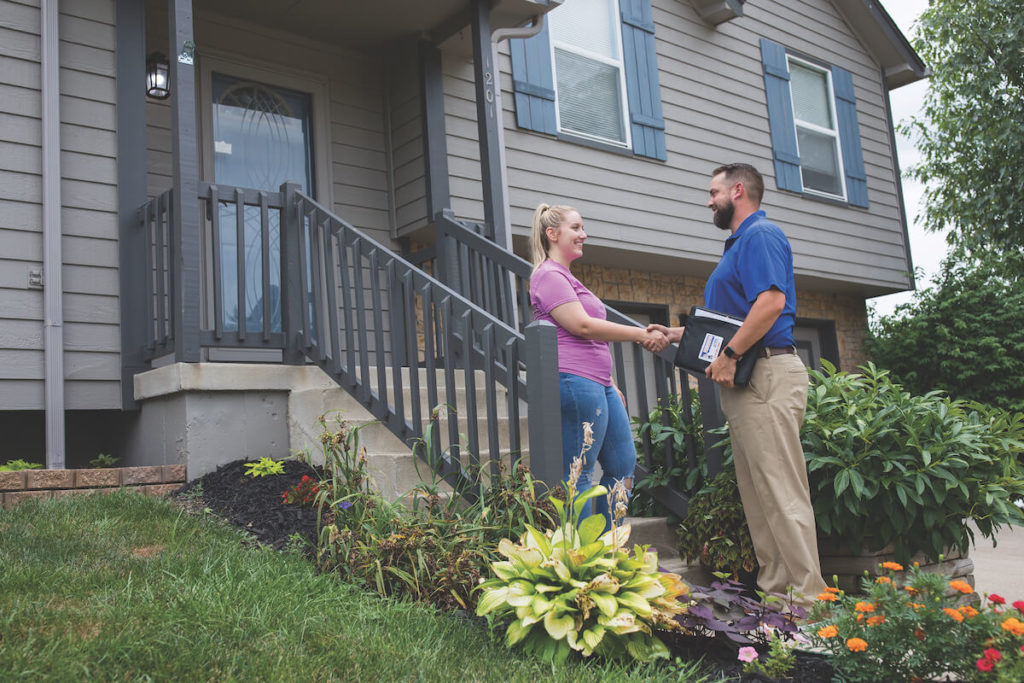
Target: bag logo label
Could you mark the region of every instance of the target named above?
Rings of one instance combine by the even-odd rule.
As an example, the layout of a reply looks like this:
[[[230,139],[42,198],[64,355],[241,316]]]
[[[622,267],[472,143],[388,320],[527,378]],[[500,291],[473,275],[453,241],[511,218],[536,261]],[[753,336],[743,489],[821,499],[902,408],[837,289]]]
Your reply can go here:
[[[723,337],[709,333],[706,334],[700,351],[698,355],[699,359],[710,363],[714,361],[718,356],[723,343]]]

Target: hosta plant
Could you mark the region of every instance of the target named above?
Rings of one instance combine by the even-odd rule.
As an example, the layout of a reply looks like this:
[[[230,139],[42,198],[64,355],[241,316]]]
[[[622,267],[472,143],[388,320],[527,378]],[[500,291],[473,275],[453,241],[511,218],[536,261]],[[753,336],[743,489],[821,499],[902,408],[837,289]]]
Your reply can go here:
[[[658,572],[656,554],[639,545],[630,550],[625,549],[631,527],[621,522],[625,514],[626,492],[620,482],[610,494],[604,486],[596,486],[578,494],[575,487],[582,458],[581,452],[566,483],[568,501],[550,498],[558,514],[558,527],[544,533],[529,525],[517,544],[502,538],[497,551],[507,559],[491,563],[493,577],[481,583],[477,615],[487,615],[493,624],[507,624],[506,641],[510,647],[520,646],[541,659],[557,663],[565,660],[573,650],[587,657],[596,654],[611,658],[630,657],[642,661],[669,657],[668,649],[655,634],[654,629],[679,629],[674,617],[686,610],[678,599],[689,591],[678,575]],[[616,515],[611,529],[605,532],[605,517],[596,514],[579,520],[586,501],[606,494]],[[589,423],[584,423],[584,454],[589,447]]]

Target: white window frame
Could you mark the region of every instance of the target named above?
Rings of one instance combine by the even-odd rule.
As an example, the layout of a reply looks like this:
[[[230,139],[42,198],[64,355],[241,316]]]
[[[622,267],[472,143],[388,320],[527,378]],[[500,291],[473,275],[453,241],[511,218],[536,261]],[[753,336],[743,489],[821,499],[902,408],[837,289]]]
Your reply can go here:
[[[614,26],[614,38],[619,58],[615,60],[558,40],[553,25],[550,29],[550,57],[555,95],[555,108],[556,130],[561,134],[591,140],[626,149],[632,149],[630,116],[626,83],[622,38],[621,12],[618,0],[609,0]],[[557,62],[555,52],[556,48],[573,53],[588,59],[616,67],[619,78],[620,107],[623,115],[622,125],[625,140],[621,141],[570,129],[563,129],[560,116],[558,85]]]
[[[792,79],[790,79],[790,94],[797,151],[799,156],[799,131],[801,127],[819,134],[832,137],[835,148],[838,165],[839,185],[843,193],[837,195],[808,187],[803,181],[803,165],[801,161],[801,182],[805,193],[847,202],[846,180],[839,127],[838,116],[836,109],[834,89],[831,70],[787,53],[787,68],[792,76],[790,65],[794,62],[807,69],[824,73],[826,78],[826,98],[830,111],[830,117],[835,128],[829,129],[798,119],[792,91]]]

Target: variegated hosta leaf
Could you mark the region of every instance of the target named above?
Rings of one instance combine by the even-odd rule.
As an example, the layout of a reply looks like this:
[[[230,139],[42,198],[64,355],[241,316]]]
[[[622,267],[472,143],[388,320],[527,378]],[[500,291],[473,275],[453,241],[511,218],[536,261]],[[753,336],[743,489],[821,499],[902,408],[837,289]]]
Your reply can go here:
[[[611,617],[615,615],[618,610],[618,601],[614,595],[595,591],[588,595],[604,616]]]
[[[590,581],[587,586],[587,590],[605,593],[615,593],[620,587],[619,581],[607,573],[603,573]]]
[[[551,552],[551,544],[549,536],[527,524],[526,528],[527,530],[523,535],[521,539],[521,543],[524,547],[536,549],[545,557],[550,556]]]
[[[544,619],[544,627],[551,639],[558,640],[564,639],[566,635],[574,626],[574,619],[572,615],[568,614],[557,615],[555,610],[547,613]]]
[[[628,540],[631,534],[631,523],[625,523],[618,527],[614,527],[603,534],[600,539],[603,542],[610,548],[622,548]]]
[[[505,561],[500,561],[491,563],[491,568],[494,574],[500,579],[504,581],[508,581],[519,576],[518,572],[511,562]]]
[[[529,604],[530,607],[535,614],[542,614],[551,609],[554,604],[553,602],[546,599],[541,594],[535,594]]]
[[[512,647],[529,634],[532,628],[532,624],[524,624],[518,620],[510,624],[506,632],[506,642],[509,647]]]
[[[476,612],[478,616],[484,616],[500,606],[506,604],[509,591],[508,587],[503,586],[484,590],[481,598],[478,603]]]
[[[578,528],[581,544],[585,546],[599,540],[604,530],[606,522],[604,516],[599,514],[594,514],[581,521]]]
[[[620,605],[629,609],[642,618],[650,615],[652,610],[649,602],[639,594],[631,591],[620,591],[616,596]]]
[[[531,605],[524,605],[516,609],[516,615],[518,620],[524,625],[531,625],[540,621],[544,617],[544,613],[538,614],[534,613]]]
[[[565,582],[570,583],[568,582],[579,583],[577,582],[573,582],[571,574],[565,564],[560,560],[553,557],[541,563],[541,567],[552,569],[556,574],[558,578]]]
[[[584,656],[590,656],[599,645],[605,634],[606,628],[600,625],[595,625],[590,628],[582,631],[582,639],[585,647],[582,652]]]
[[[509,605],[517,607],[530,604],[535,592],[534,585],[528,581],[523,579],[518,579],[510,582],[506,600]]]

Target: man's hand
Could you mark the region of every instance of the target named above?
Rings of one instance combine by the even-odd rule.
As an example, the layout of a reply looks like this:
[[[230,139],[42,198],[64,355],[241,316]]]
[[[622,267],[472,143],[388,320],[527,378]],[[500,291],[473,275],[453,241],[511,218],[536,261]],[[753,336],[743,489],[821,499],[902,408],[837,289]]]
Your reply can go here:
[[[665,335],[669,343],[677,343],[681,341],[684,327],[674,327],[670,328],[660,324],[651,323],[647,327],[647,333],[659,332]]]
[[[652,330],[648,328],[645,333],[644,339],[640,342],[645,349],[655,353],[659,352],[668,346],[669,342],[667,335],[658,330]]]
[[[706,368],[705,375],[721,386],[732,388],[737,365],[737,361],[728,357],[723,352]]]

